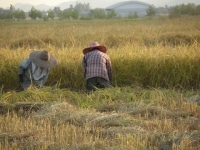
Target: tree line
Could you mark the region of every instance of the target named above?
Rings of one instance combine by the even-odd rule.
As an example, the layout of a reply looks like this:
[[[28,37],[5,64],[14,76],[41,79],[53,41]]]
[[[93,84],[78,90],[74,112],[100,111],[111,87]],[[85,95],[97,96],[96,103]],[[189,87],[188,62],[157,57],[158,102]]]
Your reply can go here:
[[[42,11],[37,9],[33,7],[31,9],[29,12],[24,12],[24,11],[20,9],[14,9],[16,8],[12,5],[11,4],[9,9],[6,9],[0,8],[0,19],[11,19],[22,20],[28,18],[28,17],[33,20],[39,19],[43,19],[45,20],[58,18],[59,19],[105,19],[120,18],[114,10],[108,11],[104,9],[99,8],[91,9],[89,3],[78,3],[78,1],[74,7],[71,4],[70,8],[65,9],[60,11],[59,7],[55,7],[54,9],[50,9],[47,11]],[[165,11],[165,13],[169,14],[170,17],[185,15],[200,15],[200,5],[196,5],[192,3],[187,3],[189,4],[183,4],[170,7],[166,6],[162,8],[156,8],[153,6],[148,6],[150,7],[146,10],[147,16],[154,16],[159,15],[160,11],[160,10]],[[138,18],[138,16],[137,12],[133,12],[135,13],[131,13],[126,17],[129,18]]]
[[[173,16],[189,15],[200,15],[200,5],[196,5],[192,3],[188,3],[187,5],[183,4],[174,6],[175,7],[170,8],[170,16],[174,17]]]
[[[105,10],[100,8],[92,9],[91,8],[88,2],[87,4],[84,3],[75,3],[77,4],[73,7],[71,4],[70,8],[69,8],[62,10],[61,11],[59,7],[55,7],[54,9],[50,9],[47,11],[42,11],[37,9],[33,7],[31,9],[29,12],[24,12],[23,10],[19,9],[14,9],[16,8],[12,5],[11,4],[9,9],[6,9],[0,8],[0,19],[11,19],[22,20],[28,18],[32,19],[33,20],[39,19],[43,19],[45,20],[58,18],[59,19],[78,19],[97,18],[113,18],[117,16],[117,14],[113,11],[106,13],[106,11]]]

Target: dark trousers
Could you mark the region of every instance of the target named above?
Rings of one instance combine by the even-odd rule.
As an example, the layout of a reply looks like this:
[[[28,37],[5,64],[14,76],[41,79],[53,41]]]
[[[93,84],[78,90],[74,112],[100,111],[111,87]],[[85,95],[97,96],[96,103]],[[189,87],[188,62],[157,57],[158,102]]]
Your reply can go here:
[[[93,77],[86,80],[86,89],[89,91],[94,91],[98,88],[102,88],[111,87],[111,85],[110,81],[107,81],[106,79],[99,77]]]

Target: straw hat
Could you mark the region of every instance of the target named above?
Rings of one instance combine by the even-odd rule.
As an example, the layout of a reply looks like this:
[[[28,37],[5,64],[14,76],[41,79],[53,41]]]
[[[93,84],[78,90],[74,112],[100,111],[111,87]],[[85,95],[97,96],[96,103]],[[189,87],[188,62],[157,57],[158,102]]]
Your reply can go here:
[[[97,49],[102,52],[105,53],[106,53],[107,49],[105,46],[101,45],[100,46],[98,42],[92,42],[89,46],[88,48],[83,49],[83,53],[84,55],[89,52],[95,49]]]
[[[45,68],[51,68],[57,65],[57,60],[53,55],[49,54],[49,52],[45,50],[41,51],[34,51],[30,53],[29,57],[30,61],[39,66]]]

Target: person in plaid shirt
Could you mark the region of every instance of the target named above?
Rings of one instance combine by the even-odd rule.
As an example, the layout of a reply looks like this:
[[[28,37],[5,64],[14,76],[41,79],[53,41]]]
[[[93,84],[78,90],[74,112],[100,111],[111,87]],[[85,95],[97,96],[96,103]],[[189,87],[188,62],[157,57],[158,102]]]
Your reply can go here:
[[[82,65],[84,76],[84,77],[86,80],[86,88],[90,93],[90,91],[94,91],[98,88],[103,88],[110,87],[112,82],[112,70],[111,61],[109,57],[106,53],[107,49],[105,46],[101,45],[100,46],[98,42],[92,42],[89,46],[88,48],[83,49],[83,52],[84,56],[82,61]]]

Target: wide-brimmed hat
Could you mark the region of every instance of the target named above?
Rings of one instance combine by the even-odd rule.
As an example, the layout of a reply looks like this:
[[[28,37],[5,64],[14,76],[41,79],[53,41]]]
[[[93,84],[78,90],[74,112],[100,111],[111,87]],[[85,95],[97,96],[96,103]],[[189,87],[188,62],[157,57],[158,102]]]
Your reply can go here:
[[[101,45],[100,46],[98,42],[92,42],[89,46],[88,48],[84,48],[83,51],[83,53],[84,55],[89,52],[95,49],[97,49],[102,52],[105,53],[106,53],[107,49],[105,46]]]
[[[43,51],[34,51],[30,53],[29,57],[30,61],[34,63],[34,64],[44,68],[51,68],[57,65],[57,59],[47,51],[45,50],[41,50]]]

